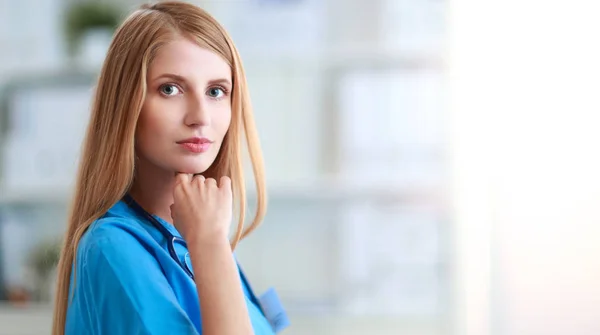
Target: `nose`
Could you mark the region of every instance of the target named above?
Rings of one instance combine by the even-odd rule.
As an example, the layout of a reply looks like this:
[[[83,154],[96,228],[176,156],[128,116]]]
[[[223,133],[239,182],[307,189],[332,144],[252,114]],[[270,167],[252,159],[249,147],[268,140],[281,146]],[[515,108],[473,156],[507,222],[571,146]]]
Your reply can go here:
[[[206,126],[210,124],[210,115],[206,101],[199,95],[195,94],[193,95],[188,95],[190,100],[187,105],[187,108],[184,122],[187,126],[192,127]]]

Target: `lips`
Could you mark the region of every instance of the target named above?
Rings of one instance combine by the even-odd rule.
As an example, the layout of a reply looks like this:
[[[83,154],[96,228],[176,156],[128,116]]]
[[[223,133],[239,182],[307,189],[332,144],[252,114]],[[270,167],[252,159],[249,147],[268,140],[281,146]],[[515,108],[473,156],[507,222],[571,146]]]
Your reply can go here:
[[[201,137],[194,137],[179,141],[178,140],[177,144],[184,144],[188,143],[193,144],[209,144],[213,142],[208,139],[209,138]]]
[[[194,153],[201,153],[205,152],[209,150],[210,146],[213,142],[206,138],[202,137],[193,137],[177,142],[179,145],[188,151]]]

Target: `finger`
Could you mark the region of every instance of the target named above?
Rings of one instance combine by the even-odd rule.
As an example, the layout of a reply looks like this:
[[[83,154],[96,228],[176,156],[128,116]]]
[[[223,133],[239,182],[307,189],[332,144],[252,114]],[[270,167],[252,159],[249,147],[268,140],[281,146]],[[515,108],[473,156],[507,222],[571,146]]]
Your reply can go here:
[[[173,191],[173,195],[175,199],[180,199],[189,189],[190,180],[190,176],[187,174],[183,173],[179,173],[178,175],[177,173]]]
[[[221,193],[225,198],[229,202],[231,202],[233,197],[232,183],[230,178],[227,176],[222,176],[220,179],[220,184],[219,193]]]
[[[178,173],[176,176],[176,185],[181,185],[179,184],[185,185],[190,183],[191,177],[189,174],[185,173]]]
[[[203,186],[205,181],[205,177],[203,175],[199,174],[198,175],[194,175],[193,180],[194,185],[199,186],[197,187],[201,187]]]
[[[171,204],[173,205],[170,205],[170,215],[173,220],[174,220],[175,206],[175,204]]]
[[[212,188],[212,187],[216,188],[217,187],[217,183],[215,179],[211,178],[207,178],[205,182],[205,185]]]
[[[220,178],[219,187],[221,189],[226,189],[231,190],[231,179],[227,176],[223,176]]]

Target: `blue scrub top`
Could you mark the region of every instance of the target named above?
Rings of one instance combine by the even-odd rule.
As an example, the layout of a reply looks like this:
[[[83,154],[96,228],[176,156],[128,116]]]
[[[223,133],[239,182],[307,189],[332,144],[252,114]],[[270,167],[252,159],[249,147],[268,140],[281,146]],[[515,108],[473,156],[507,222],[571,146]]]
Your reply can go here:
[[[102,217],[94,222],[79,242],[74,268],[76,272],[71,278],[71,289],[73,300],[67,311],[65,334],[108,334],[112,335],[151,334],[202,334],[202,328],[197,290],[194,282],[169,254],[166,240],[157,229],[121,201],[116,204]],[[256,335],[274,335],[272,328],[258,307],[250,299],[249,289],[242,284],[251,321]],[[155,216],[174,236],[182,237],[173,226]],[[181,260],[188,251],[182,247],[176,250]]]

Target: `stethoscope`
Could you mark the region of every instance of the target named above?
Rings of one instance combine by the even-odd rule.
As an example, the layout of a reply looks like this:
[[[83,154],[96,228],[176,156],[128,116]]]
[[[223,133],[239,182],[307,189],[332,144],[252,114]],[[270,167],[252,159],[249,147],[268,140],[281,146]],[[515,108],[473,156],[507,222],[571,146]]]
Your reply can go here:
[[[153,216],[144,209],[128,194],[126,194],[123,199],[126,204],[139,215],[143,217],[155,227],[163,236],[167,240],[168,250],[171,257],[193,281],[194,279],[194,274],[192,270],[191,261],[189,251],[185,254],[183,263],[179,258],[175,249],[175,244],[178,244],[182,246],[187,250],[187,243],[182,238],[175,236],[162,224]],[[238,263],[238,267],[240,272],[241,279],[248,291],[250,296],[250,300],[257,306],[263,315],[265,315],[264,311],[253,291],[244,273]]]

